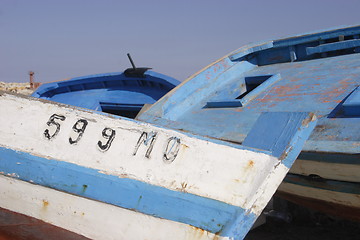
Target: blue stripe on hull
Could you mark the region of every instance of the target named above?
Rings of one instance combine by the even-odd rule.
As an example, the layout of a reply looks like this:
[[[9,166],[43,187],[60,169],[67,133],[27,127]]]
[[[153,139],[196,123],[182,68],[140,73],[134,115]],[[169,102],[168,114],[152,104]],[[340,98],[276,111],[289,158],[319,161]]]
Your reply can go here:
[[[157,217],[175,221],[187,224],[215,233],[221,234],[222,230],[230,228],[234,219],[247,219],[251,222],[250,226],[241,222],[241,231],[236,233],[244,236],[250,228],[256,217],[253,213],[246,213],[244,209],[215,200],[198,196],[193,194],[175,191],[131,179],[104,174],[96,170],[65,162],[47,159],[22,152],[0,147],[0,172],[6,175],[36,184],[73,194],[107,203]],[[230,237],[236,237],[227,231],[223,234]]]

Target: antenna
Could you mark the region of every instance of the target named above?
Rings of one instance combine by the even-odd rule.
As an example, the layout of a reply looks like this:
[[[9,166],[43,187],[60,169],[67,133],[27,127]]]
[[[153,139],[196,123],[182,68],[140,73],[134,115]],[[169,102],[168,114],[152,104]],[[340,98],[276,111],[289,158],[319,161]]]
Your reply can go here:
[[[127,54],[128,58],[132,66],[132,68],[129,68],[124,71],[125,76],[128,77],[145,78],[145,72],[151,68],[144,67],[136,68],[136,67],[132,59],[130,54],[128,52]]]
[[[130,54],[128,52],[127,55],[132,66],[135,71],[136,69],[136,67],[132,59]]]

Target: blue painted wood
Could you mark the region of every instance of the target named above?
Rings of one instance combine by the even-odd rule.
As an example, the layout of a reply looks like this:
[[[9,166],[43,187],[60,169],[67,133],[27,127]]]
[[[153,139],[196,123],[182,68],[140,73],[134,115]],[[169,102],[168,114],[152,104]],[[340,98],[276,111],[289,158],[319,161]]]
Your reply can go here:
[[[246,46],[242,48],[241,48],[234,53],[229,56],[229,59],[233,61],[236,61],[245,57],[252,53],[257,52],[263,50],[270,49],[273,47],[273,43],[272,42],[269,42],[265,43],[259,43],[254,46],[250,47]]]
[[[330,113],[360,84],[360,61],[357,53],[349,52],[324,58],[307,56],[305,48],[319,45],[319,39],[335,41],[342,35],[347,39],[356,38],[360,32],[359,26],[319,33],[278,40],[273,48],[252,52],[254,58],[225,62],[231,66],[218,71],[221,60],[211,65],[188,80],[138,117],[142,120],[156,123],[171,128],[182,129],[198,135],[203,135],[228,141],[242,143],[252,128],[256,120],[262,112],[313,112],[321,117],[315,130],[310,138],[315,148],[307,145],[307,151],[343,151],[336,146],[344,146],[344,150],[353,152],[360,152],[360,136],[353,133],[360,132],[360,119],[356,116],[351,118],[340,116],[331,117]],[[249,101],[245,107],[211,108],[204,108],[208,102],[212,104],[233,101],[243,92],[245,76],[275,75],[279,74],[281,78]],[[291,63],[289,51],[292,42],[293,48],[296,52],[297,60]],[[255,45],[250,45],[240,49],[248,49]],[[240,68],[245,64],[252,67],[246,68]],[[230,103],[241,105],[237,101]],[[285,59],[283,63],[278,59]]]
[[[296,51],[295,47],[293,46],[289,46],[290,56],[291,62],[293,62],[297,60]]]
[[[229,239],[239,240],[244,239],[248,231],[244,231],[244,229],[246,229],[250,230],[253,225],[255,220],[250,212],[245,213],[242,217],[238,217],[232,220],[234,224],[226,226],[221,233],[222,236],[229,236],[234,237]]]
[[[360,40],[349,40],[345,41],[337,42],[334,43],[322,44],[318,46],[314,47],[307,47],[306,50],[307,54],[309,55],[317,53],[323,53],[333,51],[346,49],[351,48],[359,47],[360,45]]]
[[[315,41],[323,40],[327,40],[337,38],[340,36],[356,36],[358,35],[360,30],[360,26],[344,26],[334,29],[333,28],[325,29],[321,32],[317,31],[309,32],[294,36],[293,36],[286,38],[273,41],[273,44],[274,48],[285,47],[297,45],[304,44]]]
[[[128,112],[134,112],[132,118],[134,118],[144,104],[153,104],[165,94],[179,84],[180,82],[170,77],[151,71],[146,71],[142,77],[128,77],[122,72],[100,74],[74,78],[64,81],[49,83],[41,85],[31,96],[44,99],[99,111],[104,111],[117,114],[128,117],[131,117]],[[132,107],[125,107],[132,104]]]
[[[281,63],[299,61],[304,61],[312,59],[316,59],[326,56],[324,55],[308,54],[308,48],[311,53],[314,48],[320,49],[318,44],[322,44],[329,47],[321,47],[323,54],[325,54],[325,48],[334,48],[331,51],[343,49],[347,49],[349,54],[356,52],[358,48],[356,43],[360,30],[360,26],[354,26],[352,27],[347,27],[338,29],[334,29],[319,33],[305,33],[305,34],[278,40],[247,45],[237,50],[233,53],[229,54],[229,58],[233,61],[249,61],[260,66]],[[339,36],[344,36],[346,41],[341,41],[332,45],[327,45],[334,41],[339,41]],[[345,54],[343,53],[339,53],[338,55]]]
[[[204,70],[200,75],[195,75],[192,82],[184,82],[177,87],[177,91],[172,93],[170,98],[164,103],[161,109],[157,109],[160,115],[166,116],[166,118],[173,121],[182,115],[183,112],[188,110],[196,105],[202,107],[206,105],[206,101],[202,99],[210,93],[217,91],[217,89],[238,78],[238,73],[250,70],[255,67],[252,63],[246,62],[239,64],[235,64],[227,58],[224,58],[215,63],[214,69],[208,70]],[[191,98],[187,97],[191,94]]]
[[[271,76],[254,89],[248,94],[244,96],[241,100],[243,106],[253,99],[261,93],[263,92],[269,87],[281,79],[281,78],[280,74],[276,74]],[[245,77],[245,81],[246,83],[246,79]]]
[[[254,147],[263,148],[273,151],[271,143],[275,138],[270,137],[269,132],[281,131],[281,127],[276,125],[272,119],[262,120],[263,124],[256,123],[257,119],[263,118],[265,112],[312,112],[319,117],[317,124],[303,150],[316,156],[315,160],[328,164],[339,163],[344,166],[351,164],[360,164],[360,127],[359,100],[360,68],[359,42],[360,26],[334,28],[323,32],[309,33],[277,40],[247,45],[233,52],[191,77],[138,117],[138,119],[170,128],[229,142],[243,146],[248,145]],[[280,74],[281,78],[249,100],[246,104],[238,96],[245,92],[246,85],[244,80],[246,76],[259,76]],[[281,161],[285,166],[291,167],[290,157]],[[219,67],[219,62],[226,62],[228,67],[224,68]],[[318,188],[315,184],[309,183],[309,187]],[[251,135],[256,133],[257,138],[251,139]],[[334,154],[339,158],[327,158]],[[309,51],[318,54],[307,55]],[[341,186],[337,191],[341,194]],[[294,139],[302,138],[297,135]],[[247,95],[252,95],[252,90]],[[226,61],[227,56],[230,62]]]
[[[260,116],[255,123],[245,139],[243,143],[244,146],[265,150],[271,152],[272,155],[278,158],[284,159],[286,155],[282,157],[282,156],[290,146],[291,141],[298,132],[302,126],[304,121],[309,117],[309,113],[294,112],[263,112]]]
[[[343,105],[343,109],[346,116],[359,116],[360,118],[360,87],[357,87],[344,102]]]
[[[242,107],[247,104],[250,100],[254,98],[273,84],[281,78],[279,74],[274,75],[251,76],[247,76],[240,80],[240,81],[244,87],[238,90],[242,91],[238,93],[234,96],[232,96],[234,99],[224,99],[216,101],[213,100],[206,103],[206,108],[210,108],[233,107]],[[234,98],[239,99],[238,101]]]
[[[135,180],[101,173],[101,171],[84,167],[69,163],[48,159],[22,152],[0,147],[0,162],[1,174],[10,176],[18,179],[62,191],[72,194],[92,199],[157,217],[184,223],[215,233],[219,233],[224,227],[232,224],[231,220],[235,218],[247,218],[253,223],[257,217],[251,213],[246,213],[244,209],[215,200],[187,193],[174,191]],[[251,228],[250,224],[248,229],[243,227],[243,236]],[[234,235],[222,235],[232,233],[222,233],[219,235],[234,237]]]

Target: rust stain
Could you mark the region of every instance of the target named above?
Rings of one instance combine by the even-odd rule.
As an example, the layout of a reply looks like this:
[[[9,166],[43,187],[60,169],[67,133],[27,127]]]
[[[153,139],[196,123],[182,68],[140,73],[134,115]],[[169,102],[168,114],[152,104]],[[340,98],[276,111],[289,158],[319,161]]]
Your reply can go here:
[[[302,78],[298,78],[294,77],[289,81],[294,82],[295,82],[303,80]]]
[[[46,210],[49,204],[49,202],[45,200],[42,200],[43,204],[43,209]]]
[[[272,88],[270,92],[274,93],[276,95],[281,97],[284,96],[291,96],[294,94],[288,94],[291,92],[298,92],[298,89],[304,86],[305,85],[294,85],[288,86],[290,85],[285,85],[283,86],[276,86]]]
[[[186,192],[186,189],[188,185],[186,182],[182,182],[181,185],[181,190],[182,192]]]
[[[200,239],[204,237],[205,235],[206,237],[206,231],[200,228],[194,227],[195,226],[190,226],[191,228],[190,234],[187,239]]]
[[[280,157],[279,156],[279,160],[281,160],[281,161],[285,159],[288,155],[289,151],[284,151]]]
[[[323,93],[322,95],[323,96],[319,98],[320,101],[324,103],[334,102],[335,98],[337,98],[345,92],[347,90],[344,88],[335,88],[333,89]]]
[[[255,99],[255,102],[265,103],[270,102],[281,102],[290,100],[294,97],[299,96],[318,96],[318,101],[324,103],[340,103],[345,96],[344,96],[354,84],[353,80],[351,78],[347,78],[340,81],[338,86],[330,86],[325,90],[320,92],[312,91],[304,91],[309,88],[314,89],[320,84],[316,83],[310,86],[301,84],[295,85],[289,85],[275,86],[269,90],[267,94],[261,98]],[[290,81],[295,82],[299,80],[298,78],[294,78]],[[325,77],[318,77],[313,80],[319,80]]]
[[[343,98],[342,95],[343,95],[350,90],[349,89],[353,84],[352,79],[346,78],[348,79],[344,79],[339,82],[340,86],[335,88],[331,88],[331,89],[327,91],[322,93],[322,97],[319,98],[320,101],[324,103],[334,102],[338,103],[342,101],[340,100],[343,100],[338,98]]]
[[[214,65],[213,72],[214,70],[214,74],[215,73],[220,70],[221,70],[222,67],[218,64]]]
[[[310,113],[308,117],[302,121],[302,126],[307,126],[308,124],[316,119],[316,117],[314,113]]]
[[[181,144],[181,145],[183,149],[189,148],[190,147],[184,144]]]
[[[326,130],[327,128],[327,126],[323,125],[317,125],[314,130],[314,132],[322,132]]]
[[[326,138],[329,140],[333,140],[337,137],[336,136],[332,135],[328,135]]]
[[[202,229],[197,227],[191,226],[191,237],[190,235],[187,239],[191,240],[196,239],[203,239],[205,237],[207,239],[209,239],[208,232]],[[218,235],[219,233],[222,229],[219,232],[215,233],[215,234],[211,239],[215,240],[219,240],[221,238]]]
[[[120,178],[128,178],[132,177],[128,174],[123,173],[118,175]]]
[[[264,103],[271,102],[281,102],[285,101],[292,100],[292,97],[299,96],[304,96],[309,95],[307,96],[315,95],[319,95],[319,93],[315,92],[310,92],[300,91],[298,90],[305,86],[301,84],[297,85],[293,85],[275,86],[271,89],[269,91],[266,95],[261,98],[254,99],[256,100],[254,101]]]
[[[247,171],[254,167],[254,163],[255,164],[253,160],[250,160],[247,164],[244,169],[244,171]]]

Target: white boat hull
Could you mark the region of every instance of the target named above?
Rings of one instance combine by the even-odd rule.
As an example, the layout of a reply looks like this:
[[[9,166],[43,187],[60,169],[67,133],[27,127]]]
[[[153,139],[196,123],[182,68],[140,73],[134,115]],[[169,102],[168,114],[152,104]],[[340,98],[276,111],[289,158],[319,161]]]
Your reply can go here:
[[[139,122],[118,117],[110,116],[44,101],[3,93],[0,97],[0,178],[1,187],[0,198],[0,207],[36,218],[93,239],[212,239],[220,237],[226,239],[240,239],[244,237],[271,197],[289,169],[279,159],[264,151],[247,148],[238,145],[205,139]]]

